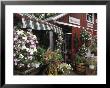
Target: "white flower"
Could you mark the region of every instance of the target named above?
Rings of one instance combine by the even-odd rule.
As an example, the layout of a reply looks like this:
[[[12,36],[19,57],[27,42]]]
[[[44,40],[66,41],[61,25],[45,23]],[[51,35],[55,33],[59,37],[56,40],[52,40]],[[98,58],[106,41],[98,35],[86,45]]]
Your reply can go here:
[[[35,42],[38,43],[38,41]]]
[[[32,35],[31,32],[27,32],[27,34]]]
[[[29,40],[26,40],[27,43],[29,43]]]
[[[34,52],[37,52],[36,46],[34,49]]]
[[[34,34],[33,37],[35,40],[37,38]]]
[[[26,29],[30,32],[32,32],[32,29]]]
[[[17,64],[17,62],[15,62],[15,67]]]
[[[34,52],[33,49],[29,49],[30,55],[33,55]]]
[[[24,57],[21,53],[19,56],[19,58],[23,58]]]
[[[39,67],[40,63],[36,63],[35,66],[37,69]]]
[[[31,41],[31,44],[34,44],[34,41]]]
[[[19,39],[18,43],[22,43]]]
[[[29,69],[30,65],[30,64],[28,64],[27,66]]]
[[[21,67],[25,65],[21,63],[19,64]]]
[[[29,48],[26,48],[26,51],[29,52]]]
[[[14,40],[15,41],[18,39],[15,37]]]
[[[26,41],[27,39],[27,37],[22,37],[22,39]]]
[[[28,59],[32,60],[33,57],[31,56],[29,56]]]
[[[22,50],[27,49],[25,45],[23,45],[22,48]]]
[[[20,35],[24,34],[24,31],[22,30],[18,31],[20,30],[17,30],[17,33],[18,35],[22,34]]]

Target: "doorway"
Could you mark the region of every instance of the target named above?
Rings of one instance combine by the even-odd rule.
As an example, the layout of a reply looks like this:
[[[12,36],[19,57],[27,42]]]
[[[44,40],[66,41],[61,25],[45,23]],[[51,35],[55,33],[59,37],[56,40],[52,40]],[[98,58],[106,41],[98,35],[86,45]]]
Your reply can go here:
[[[71,57],[72,51],[71,50],[72,44],[71,39],[72,41],[72,33],[70,32],[66,33],[65,34],[65,38],[64,39],[65,43],[64,41],[65,45],[64,48],[65,46],[65,62],[69,64],[71,63]]]

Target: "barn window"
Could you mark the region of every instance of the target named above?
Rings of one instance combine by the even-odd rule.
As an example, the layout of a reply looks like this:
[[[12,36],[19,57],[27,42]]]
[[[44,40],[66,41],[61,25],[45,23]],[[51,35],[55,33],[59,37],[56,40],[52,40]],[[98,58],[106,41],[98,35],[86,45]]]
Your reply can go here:
[[[91,23],[94,23],[94,14],[92,13],[87,13],[87,21]]]

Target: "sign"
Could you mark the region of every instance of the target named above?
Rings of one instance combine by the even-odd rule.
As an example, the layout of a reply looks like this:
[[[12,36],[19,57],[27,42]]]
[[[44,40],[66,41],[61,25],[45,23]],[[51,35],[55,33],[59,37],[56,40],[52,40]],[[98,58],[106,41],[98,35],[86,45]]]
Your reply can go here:
[[[80,25],[80,19],[79,19],[72,17],[69,16],[69,23]]]
[[[93,28],[93,24],[91,23],[87,23],[87,27]]]

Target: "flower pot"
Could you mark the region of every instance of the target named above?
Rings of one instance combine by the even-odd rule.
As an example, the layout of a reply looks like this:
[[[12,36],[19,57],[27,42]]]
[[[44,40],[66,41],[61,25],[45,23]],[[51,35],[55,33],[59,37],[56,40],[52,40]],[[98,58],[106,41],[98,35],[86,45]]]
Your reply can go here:
[[[76,64],[76,72],[80,74],[85,74],[86,67],[84,63],[78,63],[80,64]]]

